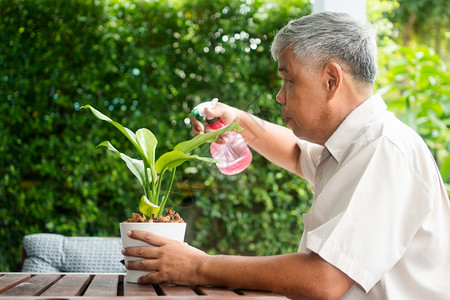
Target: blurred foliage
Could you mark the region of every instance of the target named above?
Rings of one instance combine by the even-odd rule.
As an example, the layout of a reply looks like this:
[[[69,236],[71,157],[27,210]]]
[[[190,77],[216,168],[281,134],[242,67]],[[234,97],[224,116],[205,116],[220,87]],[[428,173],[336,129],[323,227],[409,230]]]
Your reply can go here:
[[[81,105],[90,103],[133,131],[145,126],[161,137],[157,150],[161,153],[172,149],[175,144],[192,136],[187,116],[194,105],[214,97],[276,122],[281,122],[274,97],[279,84],[276,74],[276,65],[270,57],[270,43],[276,31],[291,18],[310,13],[309,1],[213,1],[205,0],[172,2],[164,1],[92,1],[12,0],[0,2],[0,68],[0,154],[0,265],[3,271],[19,271],[21,239],[24,235],[37,232],[54,232],[70,235],[118,236],[118,223],[137,211],[141,190],[120,160],[95,147],[103,140],[109,140],[124,152],[130,152],[128,144],[120,134],[97,121],[91,115],[78,112]],[[271,165],[255,154],[252,167],[240,175],[228,177],[221,175],[216,168],[200,163],[192,163],[179,170],[172,196],[189,225],[187,241],[210,252],[268,254],[296,250],[302,228],[301,211],[307,210],[311,195],[305,182]],[[210,150],[205,145],[198,153],[206,153]],[[266,176],[261,176],[260,170],[265,170]]]
[[[450,6],[447,0],[380,0],[383,2],[392,2],[394,5],[392,10],[386,11],[383,14],[397,27],[396,34],[401,40],[401,44],[407,46],[422,44],[426,44],[433,48],[441,57],[445,57],[448,61],[450,58]]]
[[[69,235],[118,236],[118,224],[136,210],[141,190],[133,176],[119,160],[96,147],[102,140],[109,140],[124,152],[131,150],[121,134],[96,121],[92,115],[78,112],[81,105],[89,103],[132,130],[147,126],[160,138],[157,153],[173,149],[175,144],[192,136],[187,117],[192,107],[214,97],[276,123],[283,124],[275,98],[280,82],[269,49],[275,32],[293,18],[308,14],[310,9],[309,0],[244,1],[240,0],[211,0],[145,1],[105,0],[88,1],[76,0],[0,0],[0,137],[0,271],[19,271],[21,240],[24,235],[37,232],[54,232]],[[188,223],[187,242],[211,253],[227,253],[265,255],[296,251],[302,229],[301,214],[309,209],[312,199],[309,187],[303,180],[273,165],[254,152],[254,160],[247,170],[235,176],[223,176],[216,168],[193,161],[180,167],[171,199]],[[433,53],[420,50],[422,54],[407,48],[396,48],[395,53],[380,48],[380,84],[391,105],[406,122],[412,116],[419,131],[427,141],[448,181],[448,77],[438,59]],[[386,33],[381,44],[387,48],[394,43]],[[206,145],[197,154],[209,151]]]

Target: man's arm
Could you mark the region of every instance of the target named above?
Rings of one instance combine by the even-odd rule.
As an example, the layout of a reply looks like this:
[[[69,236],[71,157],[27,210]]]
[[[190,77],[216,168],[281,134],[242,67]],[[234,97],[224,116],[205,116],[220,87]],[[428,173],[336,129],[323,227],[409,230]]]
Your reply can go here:
[[[206,114],[211,117],[219,117],[226,124],[237,122],[243,127],[245,131],[241,133],[249,146],[273,163],[281,167],[302,177],[303,175],[301,170],[299,156],[300,150],[297,144],[297,137],[288,128],[265,121],[253,115],[233,107],[218,102],[213,109],[205,109]],[[201,134],[204,128],[202,123],[191,116],[191,122],[193,126],[193,131],[194,135]],[[208,132],[210,129],[206,129]]]
[[[131,237],[144,241],[157,247],[133,247],[124,249],[124,255],[142,257],[146,260],[128,263],[126,268],[139,270],[154,271],[145,277],[141,277],[139,283],[158,283],[162,282],[193,286],[199,285],[226,286],[236,288],[274,291],[292,298],[303,299],[338,299],[343,296],[354,283],[349,277],[314,253],[306,254],[299,253],[261,257],[254,257],[219,255],[211,256],[191,246],[150,233],[142,231],[131,231]]]

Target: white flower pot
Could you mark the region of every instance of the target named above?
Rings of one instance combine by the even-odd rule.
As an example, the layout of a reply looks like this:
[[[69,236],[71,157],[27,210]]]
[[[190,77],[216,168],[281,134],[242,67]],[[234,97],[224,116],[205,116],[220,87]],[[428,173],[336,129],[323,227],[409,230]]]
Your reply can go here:
[[[126,247],[143,246],[152,246],[147,243],[138,240],[132,239],[128,237],[127,232],[131,230],[141,230],[151,232],[172,239],[182,242],[184,241],[184,239],[186,228],[186,223],[120,223],[120,228],[122,243],[122,245],[125,249]],[[143,271],[131,270],[127,270],[126,275],[126,282],[136,283],[139,277],[149,274],[149,272]],[[125,262],[141,260],[141,258],[135,257],[131,257],[125,256]]]

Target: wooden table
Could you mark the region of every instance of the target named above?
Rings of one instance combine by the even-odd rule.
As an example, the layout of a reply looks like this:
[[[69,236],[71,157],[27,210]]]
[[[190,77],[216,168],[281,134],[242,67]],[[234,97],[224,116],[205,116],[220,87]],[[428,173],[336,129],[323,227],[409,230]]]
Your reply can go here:
[[[15,299],[87,299],[153,299],[168,300],[185,298],[206,300],[207,299],[275,299],[288,299],[284,297],[270,292],[241,290],[234,290],[225,288],[211,287],[192,287],[163,284],[143,285],[128,283],[124,280],[124,274],[117,274],[107,273],[97,274],[75,273],[0,273],[0,300]]]

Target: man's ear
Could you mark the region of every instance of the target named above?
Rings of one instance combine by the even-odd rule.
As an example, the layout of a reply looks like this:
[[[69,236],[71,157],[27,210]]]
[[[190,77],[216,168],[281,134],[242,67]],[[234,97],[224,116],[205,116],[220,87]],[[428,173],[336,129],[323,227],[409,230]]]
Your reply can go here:
[[[330,62],[325,65],[324,70],[324,74],[326,79],[328,100],[329,100],[333,99],[342,86],[343,78],[343,71],[340,65],[335,62]]]

